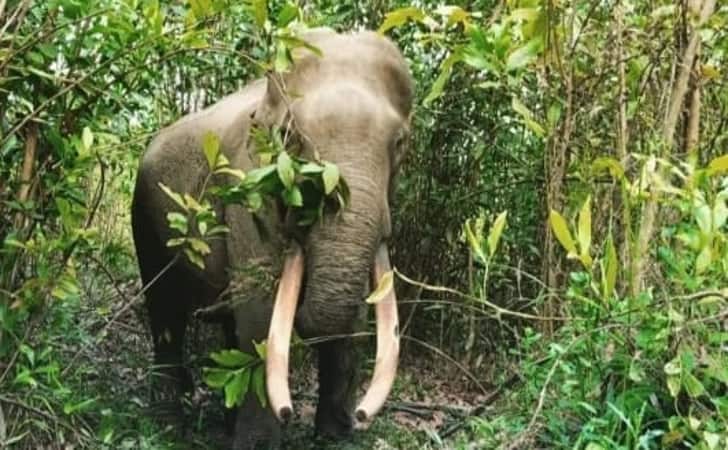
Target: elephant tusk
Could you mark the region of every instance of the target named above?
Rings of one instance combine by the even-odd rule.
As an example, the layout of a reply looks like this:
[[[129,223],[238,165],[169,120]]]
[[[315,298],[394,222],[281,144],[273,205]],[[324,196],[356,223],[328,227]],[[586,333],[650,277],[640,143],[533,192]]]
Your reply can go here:
[[[279,421],[286,423],[290,418],[293,412],[288,382],[289,350],[294,318],[302,281],[304,265],[303,251],[297,244],[293,243],[290,251],[285,260],[272,314],[267,342],[266,371],[266,388],[271,408]]]
[[[393,286],[389,293],[380,301],[376,304],[377,348],[375,367],[371,383],[365,395],[356,410],[356,417],[358,421],[363,422],[368,420],[376,414],[384,404],[391,389],[395,378],[398,364],[400,341],[396,297]],[[391,269],[387,245],[382,243],[377,252],[374,267],[372,271],[372,285],[376,286],[381,277]]]

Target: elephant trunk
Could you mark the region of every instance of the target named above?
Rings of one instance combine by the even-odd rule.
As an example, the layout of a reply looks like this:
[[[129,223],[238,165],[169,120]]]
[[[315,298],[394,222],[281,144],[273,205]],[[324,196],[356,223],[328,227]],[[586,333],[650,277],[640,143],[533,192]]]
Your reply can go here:
[[[304,295],[304,301],[297,314],[297,330],[303,338],[341,335],[353,332],[363,306],[363,300],[367,293],[367,286],[376,248],[379,238],[375,225],[367,226],[361,222],[372,221],[371,216],[363,217],[352,211],[345,211],[342,218],[330,219],[336,223],[324,224],[311,234],[306,251],[306,277]],[[356,222],[355,226],[349,226],[350,222]]]

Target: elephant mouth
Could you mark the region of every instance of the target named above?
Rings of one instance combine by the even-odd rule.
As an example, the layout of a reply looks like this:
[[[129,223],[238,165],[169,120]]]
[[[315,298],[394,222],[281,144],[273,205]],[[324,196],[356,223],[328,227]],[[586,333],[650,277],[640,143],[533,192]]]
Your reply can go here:
[[[288,382],[289,354],[291,335],[304,272],[304,256],[301,247],[294,243],[287,254],[277,292],[267,340],[266,373],[268,398],[272,409],[278,420],[285,423],[291,418],[293,410]],[[361,422],[369,421],[382,407],[392,387],[397,371],[399,352],[399,331],[396,298],[393,287],[375,306],[377,342],[375,367],[370,385],[355,411],[356,418]],[[371,274],[371,286],[376,287],[382,276],[391,269],[387,245],[382,243],[377,251]]]

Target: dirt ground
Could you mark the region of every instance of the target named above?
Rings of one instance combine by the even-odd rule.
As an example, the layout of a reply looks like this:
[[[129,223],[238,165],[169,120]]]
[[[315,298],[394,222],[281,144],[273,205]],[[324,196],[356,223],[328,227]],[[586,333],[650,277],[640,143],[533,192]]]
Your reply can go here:
[[[374,449],[451,448],[455,446],[451,437],[457,431],[466,430],[467,418],[474,408],[484,403],[489,394],[471,384],[461,370],[437,355],[422,354],[422,349],[405,343],[397,380],[392,394],[385,408],[371,424],[357,431],[350,441],[332,443],[316,439],[312,432],[317,386],[312,352],[304,349],[292,365],[291,384],[296,418],[283,430],[283,449]],[[123,409],[131,421],[140,421],[149,405],[150,393],[147,373],[152,354],[143,305],[131,293],[138,291],[131,281],[123,290],[128,293],[124,301],[84,309],[80,322],[90,335],[99,335],[98,344],[80,350],[79,367],[91,367],[83,376],[90,392],[105,397],[110,403],[123,402]],[[154,436],[153,442],[163,443],[164,448],[222,449],[229,445],[230,438],[224,427],[224,407],[221,394],[206,387],[199,376],[207,354],[224,346],[218,326],[197,322],[188,329],[188,353],[196,384],[195,391],[188,400],[186,411],[186,433],[181,436],[175,430],[151,427],[147,433]],[[108,426],[116,431],[114,442],[129,442],[127,449],[146,445],[130,434],[129,426],[118,425],[118,418]],[[371,347],[371,358],[366,366],[364,380],[370,374],[374,352]],[[144,428],[148,422],[144,420],[137,428]],[[118,434],[127,434],[129,438],[121,438]]]

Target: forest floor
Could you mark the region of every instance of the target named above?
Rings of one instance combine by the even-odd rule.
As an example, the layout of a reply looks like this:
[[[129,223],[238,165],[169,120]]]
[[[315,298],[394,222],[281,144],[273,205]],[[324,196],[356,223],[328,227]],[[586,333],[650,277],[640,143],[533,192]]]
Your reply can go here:
[[[223,449],[231,440],[224,427],[224,407],[221,393],[210,391],[200,379],[201,358],[191,362],[196,383],[195,391],[188,399],[185,415],[187,432],[181,437],[170,428],[158,425],[146,414],[150,397],[148,369],[153,356],[142,302],[133,295],[139,288],[131,276],[129,282],[103,285],[93,283],[84,287],[87,292],[96,292],[94,299],[80,300],[69,314],[74,316],[78,334],[77,345],[65,346],[63,352],[69,364],[69,385],[82,389],[85,397],[94,399],[95,406],[84,414],[89,433],[112,448]],[[460,370],[437,355],[421,357],[413,354],[419,348],[405,345],[400,369],[393,392],[385,408],[367,429],[357,430],[351,440],[333,443],[317,440],[313,434],[313,421],[317,386],[312,352],[306,349],[298,357],[291,378],[296,417],[283,431],[283,449],[388,449],[475,448],[466,445],[469,416],[474,408],[487,402],[488,394],[474,387]],[[188,330],[188,354],[203,356],[222,347],[222,337],[217,326],[197,323]]]

